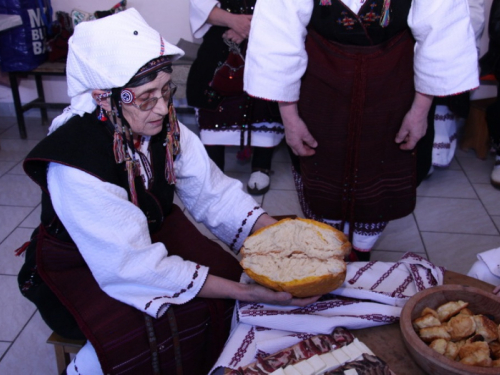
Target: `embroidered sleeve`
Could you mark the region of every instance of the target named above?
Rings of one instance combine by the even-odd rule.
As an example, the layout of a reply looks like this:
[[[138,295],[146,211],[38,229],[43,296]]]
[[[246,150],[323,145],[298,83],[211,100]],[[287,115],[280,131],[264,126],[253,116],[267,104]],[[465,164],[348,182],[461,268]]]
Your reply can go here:
[[[305,71],[307,64],[307,56],[305,48],[306,27],[310,20],[313,8],[313,0],[259,0],[256,5],[253,16],[245,65],[244,82],[244,88],[251,96],[271,100],[289,102],[297,101],[299,97],[300,81]]]
[[[240,181],[224,175],[208,157],[203,145],[197,136],[181,124],[181,153],[174,165],[177,179],[176,190],[177,194],[195,221],[203,223],[209,231],[237,252],[241,246],[242,242],[248,235],[255,222],[264,212],[254,199],[243,190],[243,185]]]
[[[195,297],[205,282],[208,272],[208,268],[175,256],[168,256],[167,248],[161,243],[152,243],[146,218],[142,211],[128,200],[127,192],[123,188],[100,180],[80,170],[51,162],[48,173],[48,185],[55,211],[75,242],[92,273],[102,290],[112,297],[154,317],[165,310],[161,307],[170,304],[183,304]]]

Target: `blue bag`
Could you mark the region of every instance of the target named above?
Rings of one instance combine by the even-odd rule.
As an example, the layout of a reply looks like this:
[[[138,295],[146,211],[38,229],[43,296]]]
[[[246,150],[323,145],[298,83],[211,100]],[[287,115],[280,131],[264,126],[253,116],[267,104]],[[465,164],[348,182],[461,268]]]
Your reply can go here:
[[[0,0],[0,13],[7,14],[15,14],[21,16],[23,24],[19,26],[0,32],[0,64],[1,70],[5,72],[16,71],[31,71],[47,60],[47,50],[46,46],[47,38],[47,33],[50,28],[52,20],[52,10],[50,0]]]

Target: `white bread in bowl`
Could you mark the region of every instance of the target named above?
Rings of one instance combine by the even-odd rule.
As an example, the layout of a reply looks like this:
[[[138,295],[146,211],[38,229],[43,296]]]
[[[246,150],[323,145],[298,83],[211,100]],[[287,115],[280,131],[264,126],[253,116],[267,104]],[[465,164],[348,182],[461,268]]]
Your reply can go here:
[[[276,291],[286,291],[297,297],[304,297],[325,294],[339,287],[345,281],[346,271],[345,256],[349,254],[351,245],[345,235],[329,225],[312,220],[299,218],[297,219],[285,219],[257,231],[246,239],[241,250],[242,258],[240,263],[247,275],[260,284]]]

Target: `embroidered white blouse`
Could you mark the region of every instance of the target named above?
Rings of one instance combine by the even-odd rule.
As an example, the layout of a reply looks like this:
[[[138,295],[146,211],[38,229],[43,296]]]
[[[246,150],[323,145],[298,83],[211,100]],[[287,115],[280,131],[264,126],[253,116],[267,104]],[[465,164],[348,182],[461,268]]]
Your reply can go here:
[[[212,25],[207,22],[209,15],[215,6],[220,7],[219,1],[215,0],[190,0],[190,21],[191,29],[192,33],[195,38],[202,38]]]
[[[208,268],[204,266],[198,270],[198,277],[193,280],[196,264],[176,256],[168,256],[168,251],[162,243],[152,243],[146,218],[142,211],[128,200],[126,190],[121,187],[105,182],[78,169],[51,162],[48,169],[48,186],[55,211],[73,239],[101,288],[110,296],[154,317],[162,316],[170,304],[184,304],[196,296],[206,280]],[[239,249],[259,216],[264,212],[250,195],[244,192],[240,181],[225,176],[208,157],[198,137],[180,123],[181,152],[174,164],[176,179],[176,192],[182,203],[196,221],[205,224],[210,231],[226,244],[234,243],[234,249]],[[171,296],[192,282],[194,286],[175,298],[152,299],[161,296]],[[235,237],[241,227],[242,233]]]
[[[421,93],[436,96],[445,96],[459,93],[479,87],[475,37],[471,24],[467,0],[413,0],[408,17],[408,24],[416,41],[414,61],[414,77],[416,90]],[[306,27],[310,20],[313,8],[313,0],[259,0],[256,5],[252,21],[246,60],[244,83],[245,90],[252,96],[277,101],[294,102],[299,99],[300,81],[306,69],[308,58],[304,44],[307,32]],[[348,7],[357,13],[362,4],[359,0],[342,0]]]

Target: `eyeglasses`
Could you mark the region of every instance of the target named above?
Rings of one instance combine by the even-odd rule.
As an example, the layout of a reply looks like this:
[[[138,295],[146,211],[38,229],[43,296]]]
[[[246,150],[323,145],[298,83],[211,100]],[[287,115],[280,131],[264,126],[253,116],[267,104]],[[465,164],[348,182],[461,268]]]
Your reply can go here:
[[[160,97],[155,97],[144,100],[141,104],[137,104],[135,95],[133,91],[129,89],[123,89],[121,93],[121,97],[122,103],[128,105],[132,105],[142,111],[147,111],[151,110],[155,107]],[[174,83],[170,82],[162,91],[161,97],[167,104],[175,93],[177,89],[177,87]]]

